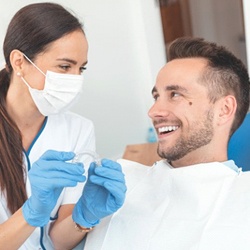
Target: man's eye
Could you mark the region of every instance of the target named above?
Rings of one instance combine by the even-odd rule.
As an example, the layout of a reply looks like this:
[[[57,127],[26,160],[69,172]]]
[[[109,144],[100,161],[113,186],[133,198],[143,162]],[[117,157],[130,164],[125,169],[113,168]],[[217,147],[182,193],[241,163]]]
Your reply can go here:
[[[177,92],[173,91],[172,93],[171,91],[171,95],[172,99],[174,97],[179,97],[181,95]]]

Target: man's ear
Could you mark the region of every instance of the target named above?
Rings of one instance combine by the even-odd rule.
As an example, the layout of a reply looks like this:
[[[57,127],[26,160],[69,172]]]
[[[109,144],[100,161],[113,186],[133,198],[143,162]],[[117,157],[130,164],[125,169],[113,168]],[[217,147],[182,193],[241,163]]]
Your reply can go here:
[[[224,124],[228,122],[232,123],[234,119],[237,107],[237,102],[234,96],[232,95],[227,95],[220,100],[218,114],[218,125],[220,125]]]
[[[10,57],[10,63],[12,67],[14,74],[16,74],[20,76],[21,75],[23,75],[23,72],[25,61],[24,57],[22,52],[16,49],[12,51],[11,50]]]

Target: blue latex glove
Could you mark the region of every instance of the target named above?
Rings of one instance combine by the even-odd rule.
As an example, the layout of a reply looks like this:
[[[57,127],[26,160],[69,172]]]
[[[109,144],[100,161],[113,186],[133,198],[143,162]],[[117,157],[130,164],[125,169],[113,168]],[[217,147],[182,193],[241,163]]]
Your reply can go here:
[[[119,209],[123,205],[125,198],[125,194],[127,189],[125,183],[124,174],[122,173],[120,164],[111,160],[103,159],[101,162],[102,166],[97,168],[95,163],[91,163],[88,173],[88,179],[83,190],[83,194],[75,206],[72,215],[73,221],[80,225],[88,228],[94,226],[99,223],[100,219],[113,213]]]
[[[48,150],[33,164],[28,174],[31,186],[31,196],[24,204],[22,208],[23,215],[28,224],[37,227],[41,227],[47,224],[50,218],[50,214],[55,206],[58,199],[64,187],[72,187],[77,185],[77,182],[84,182],[87,178],[83,176],[84,170],[82,163],[76,163],[64,162],[70,160],[76,155],[72,152],[63,152]]]

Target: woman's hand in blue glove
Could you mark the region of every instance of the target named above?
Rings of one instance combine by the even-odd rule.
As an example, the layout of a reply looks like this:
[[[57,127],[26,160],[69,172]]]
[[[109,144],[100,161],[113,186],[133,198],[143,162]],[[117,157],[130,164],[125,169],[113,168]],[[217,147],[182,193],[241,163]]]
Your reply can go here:
[[[124,175],[122,172],[120,164],[111,160],[103,159],[101,167],[96,167],[95,163],[91,163],[88,173],[88,179],[86,183],[81,197],[75,206],[73,213],[73,220],[80,225],[86,227],[91,227],[99,223],[99,220],[113,213],[119,209],[123,205],[125,198],[125,194],[127,189],[125,183]]]
[[[55,206],[58,199],[64,187],[71,187],[76,186],[78,182],[84,182],[87,178],[83,176],[84,170],[82,163],[74,163],[66,162],[73,158],[75,154],[72,152],[63,152],[48,150],[33,164],[28,174],[31,187],[31,197],[23,204],[22,210],[24,217],[28,224],[38,227],[44,226],[49,222],[50,214]]]

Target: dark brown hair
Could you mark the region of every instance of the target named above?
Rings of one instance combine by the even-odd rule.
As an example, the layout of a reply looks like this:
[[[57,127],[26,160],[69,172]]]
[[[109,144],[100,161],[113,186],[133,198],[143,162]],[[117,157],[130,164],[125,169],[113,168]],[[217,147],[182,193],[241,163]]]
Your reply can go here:
[[[0,71],[0,187],[7,200],[8,209],[13,213],[21,207],[27,198],[25,183],[25,174],[23,165],[23,150],[21,134],[15,122],[11,119],[6,110],[6,95],[9,87],[11,75],[13,70],[10,63],[10,54],[12,50],[17,49],[21,51],[28,56],[31,60],[35,58],[37,54],[43,52],[51,43],[67,34],[79,29],[83,31],[82,25],[76,17],[60,5],[53,3],[38,3],[25,6],[16,13],[12,19],[8,27],[3,46],[6,65],[5,69]]]
[[[181,37],[172,42],[168,50],[168,59],[169,61],[180,58],[202,58],[207,59],[208,65],[201,78],[201,84],[207,87],[210,100],[214,102],[223,96],[230,94],[235,96],[237,103],[237,108],[234,121],[232,125],[231,136],[241,124],[249,108],[249,86],[250,88],[249,76],[246,68],[242,61],[235,56],[227,49],[223,46],[220,46],[212,42],[205,41],[204,39],[200,38]]]

